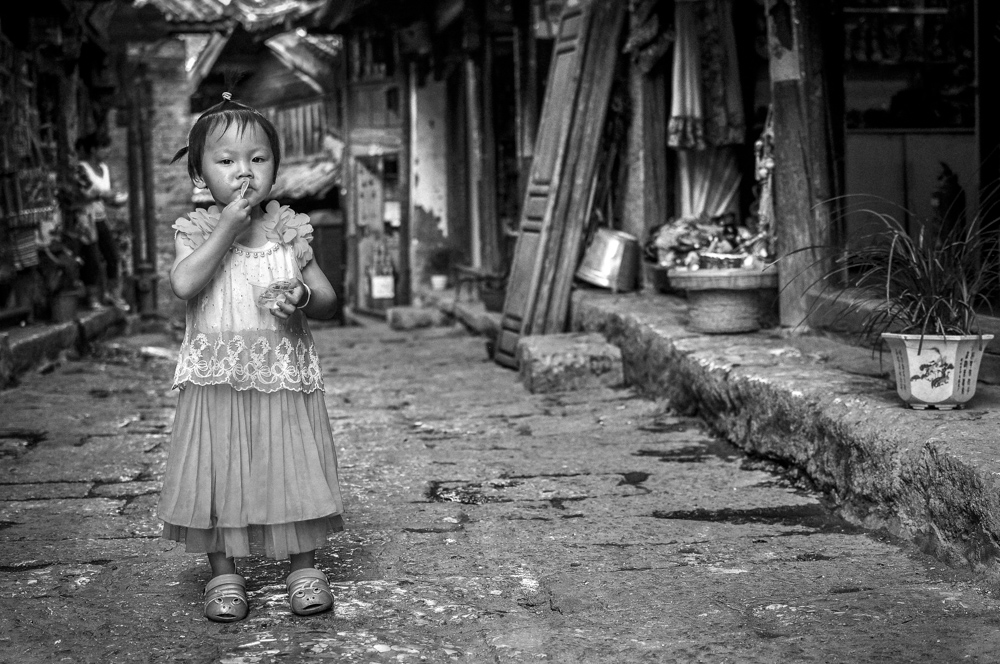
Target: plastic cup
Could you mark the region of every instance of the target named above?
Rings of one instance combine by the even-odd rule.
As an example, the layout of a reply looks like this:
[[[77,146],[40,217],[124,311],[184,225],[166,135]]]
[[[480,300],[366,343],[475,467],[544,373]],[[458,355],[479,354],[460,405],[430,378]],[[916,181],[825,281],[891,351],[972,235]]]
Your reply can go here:
[[[271,310],[275,307],[279,297],[287,296],[293,289],[291,280],[278,280],[268,284],[263,284],[251,283],[254,299],[257,306],[262,309]]]

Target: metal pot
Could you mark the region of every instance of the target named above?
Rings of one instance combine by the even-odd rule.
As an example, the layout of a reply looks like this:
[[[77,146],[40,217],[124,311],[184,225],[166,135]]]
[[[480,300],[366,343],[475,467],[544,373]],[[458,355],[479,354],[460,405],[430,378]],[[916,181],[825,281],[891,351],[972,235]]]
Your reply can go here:
[[[630,291],[636,289],[640,259],[640,248],[638,239],[631,234],[606,228],[599,228],[588,246],[583,259],[576,273],[576,277],[591,284],[611,289],[615,292]]]

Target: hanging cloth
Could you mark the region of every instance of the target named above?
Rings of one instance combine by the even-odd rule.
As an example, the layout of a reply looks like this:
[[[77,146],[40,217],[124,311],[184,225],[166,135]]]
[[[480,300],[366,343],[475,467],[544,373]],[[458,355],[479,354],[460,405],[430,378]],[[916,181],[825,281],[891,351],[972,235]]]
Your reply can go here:
[[[702,149],[706,147],[702,92],[700,77],[701,71],[698,20],[698,6],[702,0],[678,0],[675,4],[675,26],[676,36],[672,74],[672,95],[671,112],[668,127],[668,145],[675,148]]]
[[[668,145],[678,150],[680,216],[685,217],[716,216],[736,211],[741,179],[736,153],[732,146],[742,144],[745,139],[745,122],[743,113],[732,11],[732,0],[677,0],[675,4],[675,24],[677,36],[673,67],[671,116],[668,128]]]

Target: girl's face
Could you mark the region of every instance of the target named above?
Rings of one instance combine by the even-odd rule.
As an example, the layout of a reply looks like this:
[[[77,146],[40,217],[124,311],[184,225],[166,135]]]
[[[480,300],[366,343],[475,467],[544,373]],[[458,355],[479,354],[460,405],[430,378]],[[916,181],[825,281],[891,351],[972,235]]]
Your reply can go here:
[[[202,159],[202,174],[192,179],[197,187],[208,188],[217,204],[222,208],[238,198],[244,181],[249,183],[244,196],[253,207],[262,203],[269,193],[274,183],[274,157],[266,134],[252,123],[241,130],[237,124],[232,124],[225,130],[220,126],[207,136]]]

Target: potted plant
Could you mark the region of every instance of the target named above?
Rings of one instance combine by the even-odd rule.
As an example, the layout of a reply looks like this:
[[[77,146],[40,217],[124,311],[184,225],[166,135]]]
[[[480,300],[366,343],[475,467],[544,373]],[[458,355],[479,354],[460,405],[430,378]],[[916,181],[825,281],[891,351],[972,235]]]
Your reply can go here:
[[[831,287],[838,289],[830,304],[847,302],[836,310],[838,316],[860,315],[862,337],[870,342],[884,341],[892,355],[898,395],[910,408],[958,409],[974,395],[982,355],[993,335],[982,333],[978,313],[991,310],[990,298],[1000,279],[1000,263],[994,234],[985,232],[978,220],[933,234],[922,230],[911,235],[899,221],[889,215],[868,211],[880,220],[881,231],[869,241],[834,256],[832,268],[813,287],[818,296]]]
[[[444,290],[447,286],[448,278],[452,265],[452,250],[446,245],[436,247],[429,252],[427,259],[426,268],[430,276],[430,281],[432,290],[439,291]]]
[[[656,264],[667,269],[666,278],[669,288],[686,292],[688,303],[688,328],[705,333],[738,333],[755,331],[768,322],[777,294],[777,270],[769,269],[772,241],[767,229],[752,228],[750,224],[737,224],[734,213],[709,218],[705,216],[672,220],[653,230],[644,252],[647,258],[655,257]]]

